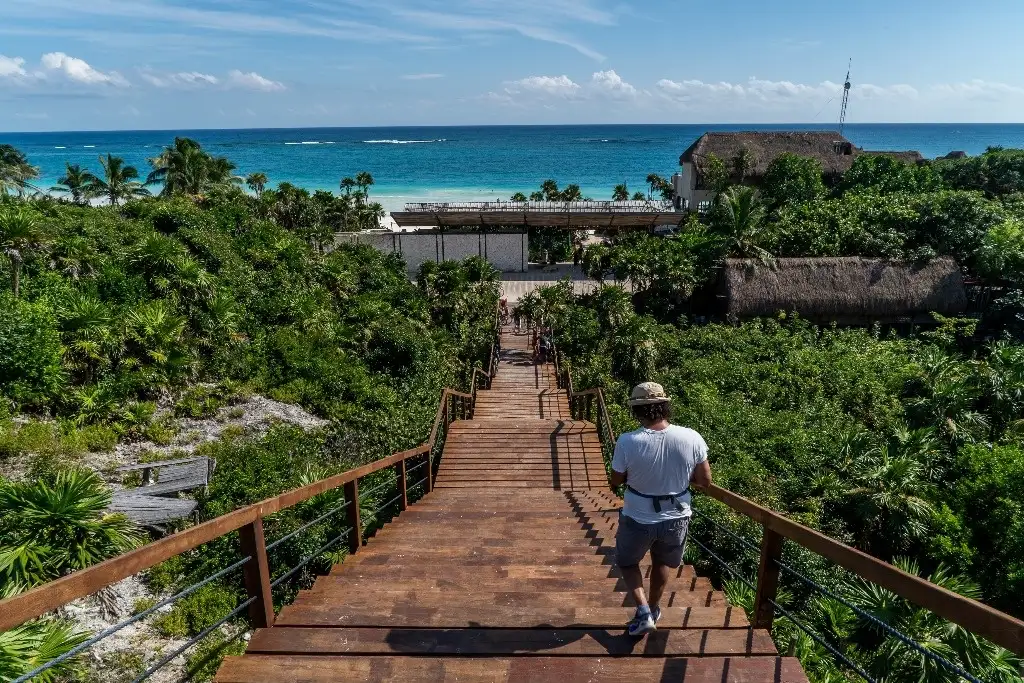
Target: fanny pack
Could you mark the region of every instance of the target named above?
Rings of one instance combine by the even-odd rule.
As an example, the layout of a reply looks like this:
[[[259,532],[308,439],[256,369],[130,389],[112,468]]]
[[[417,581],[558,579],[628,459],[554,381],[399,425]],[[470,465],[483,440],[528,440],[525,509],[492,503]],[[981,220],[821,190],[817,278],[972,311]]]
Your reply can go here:
[[[627,484],[626,489],[633,494],[652,501],[655,513],[662,513],[661,502],[666,501],[672,503],[676,509],[681,512],[685,510],[678,498],[685,495],[690,492],[689,486],[680,493],[676,494],[658,495],[651,495],[640,492]]]

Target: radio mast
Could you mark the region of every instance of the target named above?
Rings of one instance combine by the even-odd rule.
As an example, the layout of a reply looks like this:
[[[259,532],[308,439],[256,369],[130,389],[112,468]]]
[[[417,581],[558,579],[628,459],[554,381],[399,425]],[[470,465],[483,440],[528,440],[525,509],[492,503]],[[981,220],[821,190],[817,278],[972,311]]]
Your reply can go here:
[[[851,57],[848,66],[848,72],[844,83],[844,87],[839,125],[841,135],[843,134],[844,130],[849,94],[851,88],[850,73],[852,66],[852,59]]]

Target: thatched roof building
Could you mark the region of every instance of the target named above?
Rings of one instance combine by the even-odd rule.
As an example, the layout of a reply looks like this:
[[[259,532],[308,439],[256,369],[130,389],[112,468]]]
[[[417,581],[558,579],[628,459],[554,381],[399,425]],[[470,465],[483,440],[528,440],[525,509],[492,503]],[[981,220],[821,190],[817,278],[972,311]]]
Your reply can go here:
[[[957,264],[951,258],[939,258],[921,266],[885,260],[855,257],[831,257],[827,258],[783,258],[764,261],[753,259],[730,259],[726,261],[719,283],[718,297],[728,315],[738,318],[773,316],[780,311],[795,312],[802,317],[816,321],[855,325],[876,322],[931,322],[931,311],[953,316],[966,310],[967,302],[963,279]]]
[[[708,158],[713,154],[723,161],[731,173],[733,160],[745,149],[752,165],[746,172],[746,178],[755,179],[763,175],[772,161],[786,152],[818,160],[825,174],[841,174],[848,170],[857,156],[862,154],[889,155],[909,163],[919,163],[924,160],[919,152],[868,152],[855,146],[838,132],[830,131],[751,131],[747,132],[710,132],[703,135],[681,154],[680,165],[693,164],[699,174],[703,175]]]

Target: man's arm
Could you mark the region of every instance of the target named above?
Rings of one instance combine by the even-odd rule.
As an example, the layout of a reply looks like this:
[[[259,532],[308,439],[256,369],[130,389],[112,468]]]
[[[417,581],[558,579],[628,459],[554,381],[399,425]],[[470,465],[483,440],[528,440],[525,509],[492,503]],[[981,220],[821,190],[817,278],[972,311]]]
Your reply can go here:
[[[712,484],[712,475],[710,465],[706,459],[702,462],[697,464],[691,476],[691,486],[703,491]]]
[[[623,472],[619,472],[612,469],[609,480],[611,489],[614,489],[620,486],[626,482],[627,475]]]

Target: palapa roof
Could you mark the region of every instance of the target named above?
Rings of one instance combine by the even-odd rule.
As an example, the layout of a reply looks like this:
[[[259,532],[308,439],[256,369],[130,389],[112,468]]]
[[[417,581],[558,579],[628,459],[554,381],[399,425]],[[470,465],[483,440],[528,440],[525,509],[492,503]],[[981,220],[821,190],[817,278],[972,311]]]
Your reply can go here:
[[[679,164],[693,163],[702,174],[709,157],[712,153],[724,162],[728,170],[732,172],[732,162],[744,148],[750,153],[752,167],[747,170],[747,177],[759,177],[763,175],[772,161],[786,152],[818,160],[826,174],[839,174],[849,170],[855,158],[861,154],[883,155],[892,156],[908,163],[918,163],[924,159],[917,151],[896,152],[874,151],[868,152],[855,146],[837,131],[748,131],[744,132],[710,132],[703,135],[682,153]]]
[[[856,257],[830,257],[826,258],[781,258],[764,261],[755,259],[727,259],[719,283],[719,292],[725,299],[727,313],[738,318],[773,316],[780,311],[793,312],[811,320],[844,323],[909,319],[929,320],[931,311],[947,315],[961,313],[966,309],[967,301],[962,274],[952,258],[937,258],[921,266],[887,260]]]

